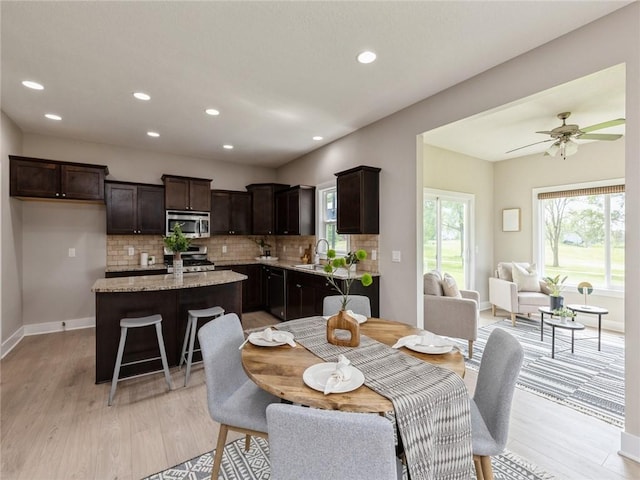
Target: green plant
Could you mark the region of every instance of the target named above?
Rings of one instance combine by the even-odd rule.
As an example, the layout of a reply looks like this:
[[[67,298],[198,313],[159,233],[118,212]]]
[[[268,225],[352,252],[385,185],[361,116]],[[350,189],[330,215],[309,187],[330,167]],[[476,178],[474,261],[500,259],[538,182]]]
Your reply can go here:
[[[556,316],[563,318],[572,318],[576,316],[575,312],[565,307],[564,307],[560,309],[556,309],[552,311],[553,315]]]
[[[171,235],[163,237],[164,245],[171,250],[174,254],[182,252],[187,251],[190,244],[190,239],[187,238],[182,231],[179,223],[175,223],[173,227]]]
[[[324,267],[328,280],[332,286],[342,297],[342,310],[346,310],[351,285],[354,279],[351,270],[351,266],[356,264],[358,261],[366,259],[367,255],[364,250],[359,250],[354,253],[350,252],[344,257],[336,257],[336,251],[330,248],[327,252],[327,257],[329,261]],[[347,278],[344,279],[343,288],[341,288],[336,280],[335,275],[339,268],[346,269]],[[370,274],[366,273],[361,276],[360,281],[362,285],[366,287],[372,284],[373,280]]]
[[[550,296],[559,297],[562,290],[563,284],[569,276],[564,276],[562,279],[559,274],[554,277],[549,276],[544,278],[544,282],[545,281],[550,290]]]

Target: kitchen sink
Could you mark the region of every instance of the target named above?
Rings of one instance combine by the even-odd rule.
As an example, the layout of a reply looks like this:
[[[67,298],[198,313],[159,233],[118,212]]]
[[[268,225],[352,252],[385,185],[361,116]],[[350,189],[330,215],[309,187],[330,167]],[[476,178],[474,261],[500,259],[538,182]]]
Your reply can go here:
[[[297,268],[306,270],[319,271],[323,271],[324,267],[323,265],[309,264],[301,264],[297,265],[293,265],[294,268]]]

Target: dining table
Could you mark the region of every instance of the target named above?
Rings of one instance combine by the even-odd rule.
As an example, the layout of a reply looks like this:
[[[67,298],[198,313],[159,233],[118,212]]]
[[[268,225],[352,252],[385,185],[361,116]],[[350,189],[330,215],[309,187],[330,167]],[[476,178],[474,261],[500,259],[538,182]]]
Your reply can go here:
[[[274,327],[280,332],[287,332],[295,340],[272,346],[263,340],[256,342],[263,334],[248,338],[249,343],[242,347],[242,363],[247,376],[259,387],[287,401],[317,408],[386,415],[396,423],[398,443],[402,445],[409,475],[412,480],[442,479],[459,480],[472,478],[475,472],[472,453],[470,404],[467,390],[462,378],[465,372],[464,356],[452,341],[450,345],[407,342],[429,334],[424,331],[402,322],[371,317],[359,325],[360,344],[353,347],[333,344],[327,341],[327,318],[318,316],[298,319],[281,323]],[[342,371],[345,362],[354,368],[350,379],[343,379],[345,388],[327,393],[322,389],[331,382],[326,377],[328,367],[334,372]],[[431,353],[419,352],[417,346],[423,346],[431,348]],[[438,347],[445,347],[441,353],[434,354]],[[266,339],[272,339],[272,333],[268,332]]]

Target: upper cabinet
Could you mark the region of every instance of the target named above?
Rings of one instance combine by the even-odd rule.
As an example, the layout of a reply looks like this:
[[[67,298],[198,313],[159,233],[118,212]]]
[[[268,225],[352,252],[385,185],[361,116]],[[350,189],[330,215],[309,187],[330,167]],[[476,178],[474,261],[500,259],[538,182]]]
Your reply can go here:
[[[289,188],[289,185],[270,183],[256,184],[247,185],[246,188],[251,194],[251,202],[252,222],[251,233],[257,235],[270,235],[275,234],[275,201],[274,197],[276,192]]]
[[[164,187],[158,185],[139,184],[124,182],[116,182],[106,181],[105,186],[105,191],[107,211],[107,234],[165,234],[165,227]]]
[[[360,166],[336,174],[337,180],[337,230],[339,234],[379,234],[379,176],[380,168]]]
[[[315,187],[298,185],[275,193],[276,229],[276,234],[281,235],[315,235]]]
[[[211,229],[211,234],[245,235],[251,233],[251,194],[246,192],[223,190],[211,190],[211,217],[210,221]]]
[[[165,208],[168,210],[180,210],[211,211],[210,185],[212,180],[208,179],[195,178],[167,175],[163,175],[162,178],[165,188]]]
[[[104,177],[109,174],[107,166],[66,162],[10,155],[10,195],[18,197],[91,201],[104,202]]]

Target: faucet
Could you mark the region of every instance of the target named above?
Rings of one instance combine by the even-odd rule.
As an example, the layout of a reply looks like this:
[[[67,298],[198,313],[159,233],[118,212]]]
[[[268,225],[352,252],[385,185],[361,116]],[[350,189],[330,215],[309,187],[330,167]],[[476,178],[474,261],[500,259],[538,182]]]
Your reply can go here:
[[[318,250],[318,248],[321,242],[322,242],[326,243],[327,251],[328,251],[330,247],[329,243],[326,239],[322,238],[317,241],[315,248],[314,263],[316,265],[320,263],[320,256]]]

